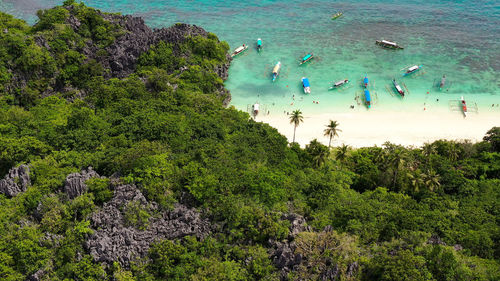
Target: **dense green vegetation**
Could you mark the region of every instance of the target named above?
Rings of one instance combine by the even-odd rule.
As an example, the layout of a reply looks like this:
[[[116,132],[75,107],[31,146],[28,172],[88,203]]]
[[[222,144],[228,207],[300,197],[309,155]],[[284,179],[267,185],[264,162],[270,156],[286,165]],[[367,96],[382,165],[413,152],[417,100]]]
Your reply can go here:
[[[103,79],[105,70],[97,61],[87,61],[81,51],[82,45],[90,39],[104,50],[123,31],[102,18],[96,10],[66,0],[72,9],[58,7],[38,13],[40,21],[32,27],[8,15],[0,13],[0,37],[0,176],[21,163],[30,164],[32,184],[27,191],[12,198],[0,195],[0,280],[23,280],[41,268],[48,280],[277,280],[279,275],[269,256],[270,241],[286,239],[289,234],[289,222],[281,214],[297,213],[305,217],[314,230],[296,235],[297,252],[307,257],[297,270],[287,275],[291,279],[313,280],[334,264],[340,280],[498,280],[500,251],[500,128],[492,128],[481,143],[438,141],[419,148],[407,148],[388,143],[381,147],[351,149],[347,146],[330,149],[314,140],[304,149],[286,139],[269,125],[254,122],[247,113],[224,107],[217,91],[223,82],[212,69],[227,62],[228,45],[214,35],[194,37],[177,46],[161,42],[140,57],[137,72],[123,79]],[[136,183],[147,198],[167,210],[186,193],[191,205],[206,211],[211,221],[222,225],[221,230],[200,241],[192,237],[172,241],[165,240],[154,243],[147,257],[128,268],[115,264],[109,267],[95,262],[82,245],[90,232],[90,215],[113,197],[107,179],[88,180],[88,192],[71,200],[60,191],[66,176],[89,166],[105,177],[119,172],[123,182]],[[140,205],[127,206],[126,221],[141,230],[147,227],[150,214]],[[64,22],[71,15],[77,17],[83,25],[77,32]],[[58,82],[51,95],[43,95],[51,78]],[[14,73],[28,76],[27,85],[17,85]],[[447,245],[428,243],[430,237],[440,239]],[[36,43],[43,37],[50,50]],[[351,275],[349,268],[354,262],[359,268]],[[300,124],[300,111],[292,124]],[[181,50],[184,56],[174,56],[174,50]],[[329,225],[334,231],[321,232]],[[75,88],[73,93],[62,88]]]

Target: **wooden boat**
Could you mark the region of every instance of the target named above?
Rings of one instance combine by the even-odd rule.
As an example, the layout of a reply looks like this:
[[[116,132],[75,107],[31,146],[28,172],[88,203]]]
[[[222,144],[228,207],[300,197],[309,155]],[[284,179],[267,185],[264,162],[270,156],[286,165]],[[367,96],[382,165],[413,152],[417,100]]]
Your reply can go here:
[[[333,84],[332,87],[329,88],[329,90],[331,90],[342,87],[342,86],[347,84],[348,82],[349,84],[349,80],[347,79],[343,79],[345,80],[341,80]]]
[[[462,111],[464,115],[464,117],[467,117],[467,108],[466,103],[462,95],[461,99]]]
[[[301,63],[298,65],[301,65],[311,60],[312,58],[313,60],[314,55],[313,57],[313,53],[309,53],[303,57]]]
[[[385,40],[376,40],[376,44],[383,47],[393,49],[405,49],[397,44],[397,43]]]
[[[252,105],[252,113],[254,117],[258,115],[259,111],[259,105],[260,104],[256,103]]]
[[[330,19],[334,20],[342,16],[344,14],[341,12],[337,12],[336,14],[332,15],[332,18]]]
[[[370,93],[368,89],[365,89],[364,91],[365,99],[365,103],[368,108],[371,108],[371,98]]]
[[[304,92],[305,94],[309,94],[311,93],[309,80],[305,77],[302,77],[302,81]]]
[[[233,57],[243,52],[248,49],[248,46],[244,44],[241,46],[240,46],[234,50],[232,54],[231,53],[231,57]]]
[[[368,86],[369,81],[366,75],[365,76],[363,80],[363,84],[364,88],[367,88]]]
[[[423,65],[415,65],[407,68],[405,73],[403,73],[403,76],[406,76],[414,73],[420,70],[423,66]]]
[[[262,42],[261,38],[258,38],[257,41],[257,50],[259,53],[262,49]]]
[[[439,89],[442,90],[444,88],[446,81],[446,77],[444,74],[441,80],[439,85]]]
[[[281,64],[282,63],[278,62],[277,63],[274,67],[272,73],[272,81],[274,82],[277,78],[278,77],[281,66]]]
[[[398,93],[403,97],[405,96],[405,92],[404,91],[401,87],[396,81],[394,78],[392,81],[395,88]]]

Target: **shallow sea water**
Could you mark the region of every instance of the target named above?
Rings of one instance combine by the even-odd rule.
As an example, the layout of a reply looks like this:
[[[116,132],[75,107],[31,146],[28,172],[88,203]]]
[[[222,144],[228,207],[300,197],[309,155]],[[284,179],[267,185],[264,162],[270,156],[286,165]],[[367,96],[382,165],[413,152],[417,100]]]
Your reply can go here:
[[[275,0],[249,1],[176,1],[88,0],[85,4],[110,12],[119,12],[143,17],[147,24],[155,28],[167,27],[177,22],[196,24],[218,35],[220,39],[228,42],[233,49],[244,43],[251,47],[233,60],[226,86],[232,93],[232,105],[245,111],[258,101],[264,110],[274,114],[300,109],[306,114],[368,110],[356,102],[355,97],[362,94],[361,81],[365,74],[369,77],[374,104],[370,110],[404,112],[421,110],[432,107],[443,109],[458,107],[458,101],[463,95],[471,106],[476,103],[480,112],[496,112],[500,115],[500,84],[500,1],[431,1],[427,0],[399,1],[388,0],[318,1]],[[0,10],[11,13],[32,23],[36,21],[36,9],[52,7],[63,2],[51,0],[0,0]],[[375,45],[375,40],[384,38],[405,46],[404,50],[388,50]],[[395,94],[391,86],[392,77],[406,85],[410,93],[403,99]],[[416,64],[424,66],[421,72],[403,78],[401,69]],[[352,82],[345,88],[327,91],[331,83],[346,78]],[[277,82],[271,83],[271,71],[277,60],[283,65]],[[309,77],[312,92],[309,96],[302,93],[301,77]],[[307,52],[313,52],[316,57],[310,62],[299,67],[299,61]],[[435,87],[444,73],[447,77],[448,86],[442,92]],[[262,38],[264,48],[259,54],[255,48],[257,38]],[[335,20],[329,19],[336,11],[343,11],[345,15]]]

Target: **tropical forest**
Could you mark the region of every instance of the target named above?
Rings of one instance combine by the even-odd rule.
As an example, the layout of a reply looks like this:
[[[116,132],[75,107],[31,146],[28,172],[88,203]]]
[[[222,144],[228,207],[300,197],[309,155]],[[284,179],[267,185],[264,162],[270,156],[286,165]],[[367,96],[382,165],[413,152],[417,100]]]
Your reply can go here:
[[[420,147],[405,147],[387,142],[382,146],[353,148],[348,145],[327,146],[314,139],[304,147],[289,141],[274,128],[229,105],[231,95],[223,86],[231,60],[228,44],[199,26],[180,24],[160,29],[150,29],[141,18],[102,12],[72,0],[66,0],[61,6],[39,11],[34,26],[0,11],[0,280],[398,280],[500,280],[500,127],[491,128],[480,142],[438,140]],[[341,133],[342,124],[332,120],[323,133],[331,139]],[[290,114],[290,130],[301,130],[301,111]]]

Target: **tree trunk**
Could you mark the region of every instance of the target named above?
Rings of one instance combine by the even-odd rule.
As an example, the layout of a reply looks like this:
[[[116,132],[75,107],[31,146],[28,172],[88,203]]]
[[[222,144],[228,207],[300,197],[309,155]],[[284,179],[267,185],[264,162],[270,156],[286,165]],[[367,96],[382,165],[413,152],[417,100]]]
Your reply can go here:
[[[329,144],[329,148],[331,148],[331,141],[332,137],[330,134]]]
[[[295,124],[294,128],[294,132],[292,144],[293,143],[295,142],[295,135],[296,127],[297,127]]]

